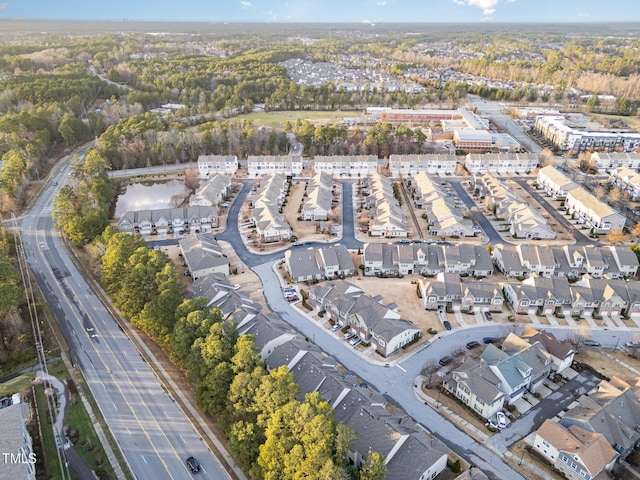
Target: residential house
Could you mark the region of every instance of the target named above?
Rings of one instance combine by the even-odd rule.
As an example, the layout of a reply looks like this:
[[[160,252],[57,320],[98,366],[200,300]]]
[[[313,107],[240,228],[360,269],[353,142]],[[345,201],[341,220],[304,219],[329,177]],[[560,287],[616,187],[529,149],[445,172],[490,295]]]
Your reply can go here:
[[[391,155],[389,158],[389,169],[393,178],[414,176],[420,173],[443,176],[444,175],[454,175],[457,163],[457,157],[452,154],[413,154],[411,155]]]
[[[506,219],[510,225],[510,233],[513,238],[524,239],[555,239],[557,236],[554,230],[547,224],[547,220],[535,209],[527,204],[519,203],[512,203],[507,209]]]
[[[322,172],[338,177],[358,178],[376,174],[378,171],[378,159],[376,155],[335,155],[331,156],[315,156],[313,159],[313,168],[315,173]]]
[[[311,248],[304,250],[287,250],[285,253],[285,267],[293,280],[297,282],[326,279],[349,276],[354,274],[356,268],[354,264],[349,251],[343,245],[335,245],[331,246],[318,248]]]
[[[236,155],[200,155],[198,158],[198,169],[200,178],[207,178],[212,173],[225,174],[223,175],[231,176],[238,170],[238,161]]]
[[[190,199],[190,206],[218,206],[223,200],[228,193],[231,186],[231,178],[223,174],[214,173],[202,187],[200,187]]]
[[[565,205],[567,212],[577,219],[579,223],[584,224],[598,234],[605,234],[615,230],[621,230],[625,227],[626,218],[607,204],[599,200],[593,195],[587,192],[583,189],[578,188],[569,191],[566,198]]]
[[[218,308],[222,314],[222,318],[226,320],[232,316],[238,317],[239,312],[243,312],[242,317],[248,315],[255,316],[260,312],[261,306],[252,301],[247,295],[238,291],[239,285],[231,285],[229,281],[225,275],[221,273],[210,273],[200,277],[187,287],[185,294],[185,298],[190,299],[201,297],[209,299],[208,306]],[[236,323],[240,325],[242,321]]]
[[[218,212],[216,207],[195,206],[178,208],[134,211],[125,212],[121,217],[118,223],[118,231],[128,233],[138,233],[142,235],[164,235],[168,233],[176,233],[181,234],[185,232],[200,233],[206,233],[218,227]]]
[[[385,479],[392,480],[418,479],[425,480],[434,478],[446,469],[448,450],[444,444],[431,436],[421,427],[401,412],[392,413],[384,407],[386,400],[381,394],[357,385],[351,372],[339,373],[337,362],[303,341],[295,339],[277,347],[267,359],[267,366],[271,370],[283,365],[292,373],[294,380],[300,387],[298,398],[302,401],[305,395],[316,392],[333,407],[336,420],[353,429],[357,437],[349,445],[347,456],[350,462],[358,468],[362,467],[363,463],[371,452],[377,452],[384,456],[387,470]]]
[[[320,310],[324,310],[333,320],[343,326],[349,326],[351,330],[362,338],[365,343],[372,343],[380,355],[387,357],[406,345],[420,337],[420,330],[411,323],[406,320],[401,319],[394,306],[384,306],[377,300],[366,295],[357,286],[345,281],[332,281],[312,286],[309,292],[309,303]]]
[[[265,205],[261,207],[254,207],[252,210],[252,218],[255,225],[256,231],[259,238],[262,242],[267,243],[290,240],[292,234],[292,230],[286,219],[277,206],[273,205]]]
[[[593,479],[599,476],[601,472],[611,470],[618,456],[616,452],[609,444],[603,434],[588,430],[577,425],[573,425],[568,428],[552,420],[548,419],[537,429],[533,445],[534,450],[550,461],[554,468],[560,471],[567,479]]]
[[[569,284],[567,278],[545,278],[534,275],[518,284],[504,282],[503,288],[505,297],[513,309],[516,314],[531,314],[550,315],[558,313],[562,313],[565,308],[570,308],[572,302],[572,298]]]
[[[390,244],[371,243],[365,245],[363,260],[365,276],[384,275],[401,275],[422,274],[430,276],[434,276],[439,273],[454,273],[479,277],[487,277],[492,275],[493,269],[490,255],[484,246],[478,245],[443,245],[419,243],[394,245]]]
[[[439,273],[434,280],[419,280],[418,284],[420,289],[423,309],[432,310],[449,307],[458,306],[465,312],[471,311],[475,308],[497,312],[501,312],[504,299],[499,286],[495,282],[461,280],[459,275],[450,273]]]
[[[550,356],[539,342],[530,344],[511,332],[502,344],[502,351],[492,344],[486,347],[480,358],[487,363],[493,374],[500,380],[499,387],[505,395],[505,401],[510,404],[520,398],[527,391],[534,392],[541,385],[551,369],[552,360]]]
[[[195,280],[208,274],[215,273],[220,273],[228,276],[230,272],[230,263],[215,239],[211,233],[202,233],[189,235],[184,237],[179,241],[179,245],[183,258],[192,277]]]
[[[539,170],[537,178],[537,186],[545,191],[545,193],[553,199],[564,199],[569,191],[580,187],[564,174],[551,165],[547,165]]]
[[[248,172],[249,177],[279,174],[287,176],[299,176],[303,168],[302,156],[295,156],[291,155],[287,156],[273,155],[267,156],[249,156],[247,160]]]
[[[599,152],[597,151],[592,153],[590,159],[593,164],[595,169],[600,173],[608,172],[624,166],[634,171],[640,171],[640,153],[636,152]]]
[[[443,388],[452,394],[476,413],[486,419],[493,417],[497,412],[503,410],[505,395],[499,388],[501,381],[492,371],[487,363],[470,357],[466,359],[464,363],[444,376],[443,381]]]
[[[429,229],[429,234],[436,236],[444,236],[457,238],[462,237],[470,237],[475,235],[472,219],[463,217],[467,207],[457,206],[455,201],[450,198],[438,198],[429,205],[426,206],[426,212]]]
[[[575,348],[570,342],[559,342],[553,334],[545,330],[537,330],[529,326],[525,326],[520,337],[532,344],[538,342],[544,347],[551,356],[552,362],[551,370],[556,373],[560,373],[571,366],[576,352]]]
[[[516,174],[526,174],[536,169],[539,163],[539,159],[537,155],[525,153],[469,153],[465,159],[465,168],[473,175],[482,175],[488,172],[501,175]],[[490,145],[488,149],[492,149]]]
[[[588,431],[602,434],[613,449],[623,458],[633,449],[637,446],[640,439],[640,401],[629,384],[613,376],[610,381],[603,380],[598,385],[595,392],[587,395],[583,395],[577,399],[578,405],[566,412],[561,421],[561,425],[567,428],[576,425]]]
[[[304,220],[327,220],[329,211],[332,209],[332,202],[333,198],[332,189],[333,179],[331,175],[321,171],[315,174],[308,183],[306,187],[306,196],[303,200],[301,216]]]
[[[0,450],[3,456],[2,461],[1,476],[6,479],[35,480],[36,476],[36,470],[35,455],[33,451],[32,439],[26,425],[30,423],[31,411],[28,403],[15,403],[0,410],[0,426],[2,433],[0,437]]]
[[[407,223],[406,217],[398,201],[394,196],[393,187],[393,181],[389,178],[378,175],[371,175],[368,180],[368,195],[364,201],[364,205],[369,211],[370,222],[369,223],[369,234],[373,237],[405,237],[409,236],[409,229]]]
[[[635,170],[625,167],[620,167],[610,172],[611,183],[617,187],[621,188],[624,191],[630,196],[631,200],[636,201],[640,196],[640,174]]]
[[[524,278],[530,273],[527,267],[523,266],[519,253],[515,246],[498,244],[493,247],[492,252],[493,261],[500,272],[502,272],[506,277],[517,278]]]

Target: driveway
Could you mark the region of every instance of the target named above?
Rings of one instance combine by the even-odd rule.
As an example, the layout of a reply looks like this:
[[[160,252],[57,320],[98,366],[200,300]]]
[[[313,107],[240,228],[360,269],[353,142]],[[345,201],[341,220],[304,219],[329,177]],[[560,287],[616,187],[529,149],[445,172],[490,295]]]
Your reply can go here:
[[[487,444],[502,453],[506,451],[508,447],[525,437],[530,433],[540,427],[546,419],[551,419],[566,408],[579,397],[592,389],[600,382],[599,378],[584,370],[563,386],[549,395],[525,414],[511,422],[510,426],[502,430],[487,441]]]

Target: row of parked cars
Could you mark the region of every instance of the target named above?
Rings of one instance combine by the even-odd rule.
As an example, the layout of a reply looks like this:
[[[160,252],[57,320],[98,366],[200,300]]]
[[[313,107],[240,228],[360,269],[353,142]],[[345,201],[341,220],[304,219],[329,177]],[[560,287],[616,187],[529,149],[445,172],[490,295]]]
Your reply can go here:
[[[351,331],[347,331],[343,336],[343,340],[348,340],[350,345],[354,346],[354,347],[361,343],[362,342],[362,338],[357,335],[353,332]],[[338,323],[336,323],[330,328],[331,332],[336,332],[342,328]]]
[[[290,286],[286,286],[282,288],[284,298],[290,303],[299,300],[296,289]]]

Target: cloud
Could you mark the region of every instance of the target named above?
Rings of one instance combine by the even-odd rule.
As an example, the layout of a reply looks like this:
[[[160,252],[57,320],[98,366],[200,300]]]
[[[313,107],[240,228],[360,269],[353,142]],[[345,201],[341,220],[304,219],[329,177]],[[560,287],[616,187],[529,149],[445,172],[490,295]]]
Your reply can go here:
[[[482,9],[484,15],[489,16],[495,13],[497,7],[501,0],[453,0],[453,4],[468,6],[473,6]],[[517,0],[504,0],[508,3],[513,3]]]
[[[387,1],[384,0],[376,2],[376,5],[383,7],[387,5]]]
[[[248,1],[240,1],[240,5],[242,9],[248,9],[252,7],[253,5]]]
[[[576,16],[580,17],[589,17],[592,15],[589,13],[581,13]]]
[[[3,2],[5,3],[0,3],[0,10],[3,10],[8,8],[9,6],[9,2]]]

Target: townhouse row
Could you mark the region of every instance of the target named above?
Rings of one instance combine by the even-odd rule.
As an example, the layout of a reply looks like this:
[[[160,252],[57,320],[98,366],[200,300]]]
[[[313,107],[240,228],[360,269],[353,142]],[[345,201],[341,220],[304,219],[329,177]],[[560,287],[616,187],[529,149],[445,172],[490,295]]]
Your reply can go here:
[[[631,277],[636,275],[640,264],[637,257],[629,246],[621,245],[604,246],[600,247],[591,245],[587,246],[569,245],[559,246],[520,245],[516,246],[499,244],[492,249],[493,261],[500,272],[510,278],[525,277],[534,274],[544,277],[556,277],[579,278],[584,274],[588,274],[595,278],[606,276],[613,279]]]
[[[285,366],[292,374],[294,380],[299,387],[298,399],[302,401],[306,394],[316,392],[333,408],[335,420],[354,430],[356,438],[349,443],[347,454],[349,461],[357,468],[361,468],[371,451],[384,455],[387,469],[386,478],[390,480],[423,479],[434,478],[446,469],[449,450],[442,442],[429,435],[424,429],[403,412],[391,413],[385,406],[387,402],[384,396],[359,383],[352,372],[343,373],[344,369],[337,361],[304,339],[276,315],[263,313],[261,306],[250,299],[248,295],[235,289],[221,274],[203,276],[187,289],[187,298],[203,297],[209,299],[208,305],[219,309],[225,322],[234,322],[240,335],[251,335],[256,340],[254,345],[270,370]],[[330,302],[329,297],[324,295],[325,301]]]
[[[367,177],[362,188],[363,197],[360,199],[362,207],[368,211],[369,220],[368,227],[369,235],[373,237],[406,237],[410,235],[409,229],[406,216],[401,207],[399,201],[395,198],[393,185],[394,181],[391,179],[377,174]]]
[[[266,175],[261,181],[259,185],[248,200],[251,207],[252,205],[251,216],[252,220],[255,226],[256,232],[260,240],[266,243],[290,240],[292,233],[291,227],[282,213],[282,208],[289,189],[289,183],[285,175],[279,174],[274,175]]]
[[[430,234],[436,236],[463,237],[474,236],[476,232],[472,220],[468,217],[466,208],[462,202],[450,192],[444,190],[441,184],[425,173],[419,173],[411,179],[410,185],[413,192],[413,197],[416,207],[425,209]]]
[[[162,235],[170,233],[206,233],[219,226],[218,221],[218,212],[216,207],[197,206],[177,208],[133,211],[126,211],[118,221],[117,227],[120,232],[132,233],[138,233],[142,235]]]
[[[515,238],[530,239],[555,239],[557,236],[555,232],[548,224],[546,219],[533,207],[520,201],[518,197],[500,180],[487,172],[475,181],[475,194],[484,200],[485,210],[494,212],[495,216],[508,222],[510,235]]]
[[[460,275],[479,277],[490,277],[493,273],[493,266],[490,255],[485,246],[471,245],[445,245],[418,243],[408,244],[397,244],[369,243],[364,246],[364,253],[363,260],[365,276],[390,276],[420,274],[433,277],[439,273],[456,273]]]

